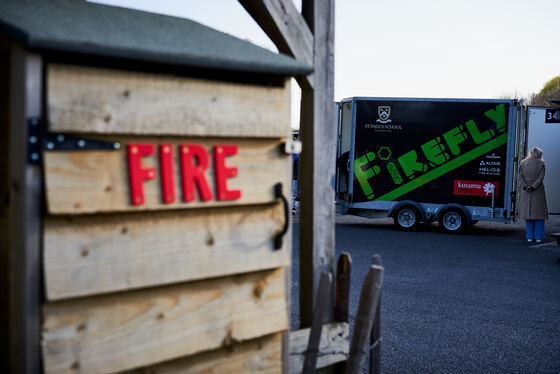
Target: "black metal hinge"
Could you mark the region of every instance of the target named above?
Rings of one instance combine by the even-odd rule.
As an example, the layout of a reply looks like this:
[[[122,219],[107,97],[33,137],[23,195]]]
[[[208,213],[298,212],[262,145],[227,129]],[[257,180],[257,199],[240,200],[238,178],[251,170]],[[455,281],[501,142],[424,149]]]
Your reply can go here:
[[[28,162],[32,164],[38,164],[41,160],[41,146],[44,130],[41,119],[37,117],[33,117],[28,119],[27,123],[28,129],[28,137],[27,148]]]
[[[58,133],[50,133],[46,131],[46,127],[41,119],[37,117],[28,118],[28,162],[32,164],[39,164],[42,160],[44,150],[51,151],[69,151],[92,150],[117,150],[121,148],[121,144],[118,142],[93,139]]]

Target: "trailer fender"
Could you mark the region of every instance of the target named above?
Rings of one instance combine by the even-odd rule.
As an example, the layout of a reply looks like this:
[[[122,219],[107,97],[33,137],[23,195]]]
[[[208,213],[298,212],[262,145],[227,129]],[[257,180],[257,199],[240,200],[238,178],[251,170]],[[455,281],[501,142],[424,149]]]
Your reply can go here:
[[[467,220],[467,226],[471,226],[472,222],[472,218],[470,213],[468,211],[463,205],[452,203],[443,206],[439,209],[434,219],[434,221],[438,221],[442,214],[451,209],[459,210],[463,213]]]
[[[403,200],[394,205],[389,211],[388,213],[388,217],[390,217],[394,218],[395,213],[402,207],[407,206],[407,205],[415,207],[418,212],[420,213],[420,217],[422,222],[427,222],[427,219],[426,214],[423,208],[417,202],[410,200]]]

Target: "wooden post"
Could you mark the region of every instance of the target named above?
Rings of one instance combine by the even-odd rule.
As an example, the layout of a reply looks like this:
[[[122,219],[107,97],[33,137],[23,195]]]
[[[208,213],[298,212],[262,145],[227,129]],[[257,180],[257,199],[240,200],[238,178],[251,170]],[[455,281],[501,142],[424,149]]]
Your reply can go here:
[[[42,179],[40,166],[28,163],[27,155],[28,143],[28,128],[27,119],[31,117],[40,117],[42,113],[42,61],[39,56],[30,54],[19,47],[13,45],[11,58],[10,109],[10,166],[9,179],[10,183],[9,200],[9,303],[10,343],[11,371],[15,373],[41,373],[40,332],[41,300],[41,203]]]
[[[291,0],[238,0],[282,52],[287,53],[299,60],[311,64],[315,72],[305,77],[297,77],[302,90],[302,96],[300,129],[303,146],[300,171],[301,190],[300,241],[300,313],[301,327],[311,326],[314,302],[320,274],[325,271],[332,274],[334,269],[334,193],[333,186],[335,163],[336,128],[334,122],[334,0],[314,1],[316,0],[302,0],[302,17],[298,14]],[[332,295],[328,309],[332,311]]]
[[[300,174],[301,187],[300,234],[300,316],[302,328],[311,325],[313,307],[320,274],[324,272],[334,273],[334,192],[332,184],[334,179],[336,139],[334,99],[334,0],[319,1],[302,0],[302,14],[313,34],[313,68],[313,90],[302,89],[301,116],[301,136],[303,145]],[[331,297],[328,310],[332,311],[333,302]]]
[[[313,318],[311,329],[309,336],[309,341],[307,347],[303,369],[303,374],[310,374],[315,373],[319,347],[320,345],[322,328],[327,315],[329,298],[331,293],[332,275],[328,273],[322,273],[321,275]]]
[[[337,263],[334,311],[334,319],[338,322],[348,322],[349,316],[349,300],[351,280],[351,270],[352,262],[351,255],[344,251],[339,257]],[[334,369],[335,373],[344,373],[346,370],[346,361],[335,364]]]
[[[287,54],[304,63],[313,66],[313,36],[306,22],[300,14],[294,4],[293,0],[239,0],[240,3],[253,18],[276,46],[281,53]],[[296,77],[299,85],[309,89],[313,89],[313,75]]]
[[[380,340],[381,336],[381,301],[382,303],[381,290],[377,304],[374,321],[371,334],[370,345],[377,344],[370,352],[370,363],[369,368],[371,374],[377,374],[381,373],[381,344]],[[372,265],[382,266],[381,256],[375,254],[372,259]]]
[[[346,374],[359,374],[361,370],[368,352],[370,336],[378,300],[382,285],[384,268],[376,265],[371,265],[369,270],[364,280],[363,287],[361,293],[357,316],[354,327],[350,349],[350,355],[348,360],[348,364]]]

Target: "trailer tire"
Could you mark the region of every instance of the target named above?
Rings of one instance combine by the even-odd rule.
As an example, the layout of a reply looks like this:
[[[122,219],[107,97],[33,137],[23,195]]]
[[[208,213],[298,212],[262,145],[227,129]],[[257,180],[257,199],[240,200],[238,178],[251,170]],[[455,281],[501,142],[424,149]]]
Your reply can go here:
[[[414,231],[418,228],[421,216],[419,211],[414,207],[410,205],[406,205],[401,207],[394,213],[393,217],[395,225],[400,229],[404,231]]]
[[[449,209],[441,213],[439,217],[439,225],[445,232],[452,233],[459,233],[464,231],[468,224],[468,220],[464,212],[458,209]]]

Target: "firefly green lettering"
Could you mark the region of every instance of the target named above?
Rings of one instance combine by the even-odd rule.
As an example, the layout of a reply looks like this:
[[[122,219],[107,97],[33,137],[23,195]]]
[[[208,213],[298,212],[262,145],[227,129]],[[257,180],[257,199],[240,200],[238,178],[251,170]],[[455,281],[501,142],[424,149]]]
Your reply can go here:
[[[398,158],[398,160],[404,172],[406,177],[410,179],[414,178],[415,172],[424,172],[428,170],[428,166],[429,165],[417,162],[417,152],[414,150],[409,151],[409,152]]]
[[[485,116],[496,122],[496,128],[480,131],[473,119],[468,120],[464,125],[460,125],[442,134],[443,140],[439,136],[423,144],[420,148],[428,163],[419,162],[417,150],[413,149],[397,158],[398,162],[405,176],[410,182],[403,185],[403,178],[394,162],[388,162],[385,166],[394,183],[401,186],[375,200],[386,200],[398,197],[426,183],[498,146],[505,143],[507,139],[507,133],[497,136],[496,133],[506,133],[506,116],[504,104],[498,104],[495,109],[485,111]],[[354,161],[354,173],[366,197],[371,200],[374,196],[369,180],[381,172],[380,166],[375,165],[370,168],[364,168],[367,164],[375,159],[375,153],[370,152]],[[470,137],[477,146],[466,153],[460,146]],[[458,156],[449,162],[451,155]]]
[[[459,126],[454,128],[444,133],[443,136],[446,142],[451,153],[456,156],[460,154],[460,149],[458,145],[463,142],[468,138],[463,125]]]
[[[495,110],[489,110],[485,112],[485,115],[489,118],[496,122],[496,127],[498,131],[498,132],[503,133],[506,129],[505,112],[505,108],[504,104],[501,104],[497,106]]]
[[[422,145],[421,148],[426,157],[429,161],[437,166],[442,164],[446,162],[449,158],[449,154],[446,152],[444,152],[445,146],[441,141],[441,137],[436,138],[431,140]]]
[[[369,200],[373,199],[374,195],[370,185],[369,186],[368,180],[372,178],[380,172],[380,167],[376,165],[370,168],[364,170],[363,167],[367,165],[371,161],[375,160],[375,155],[373,152],[369,152],[369,153],[359,158],[355,159],[354,164],[354,173],[364,193]]]
[[[479,144],[483,143],[488,140],[492,137],[493,133],[491,130],[486,130],[482,132],[479,132],[479,131],[474,121],[475,120],[470,120],[465,123],[465,124],[472,138],[475,142],[477,144]]]

